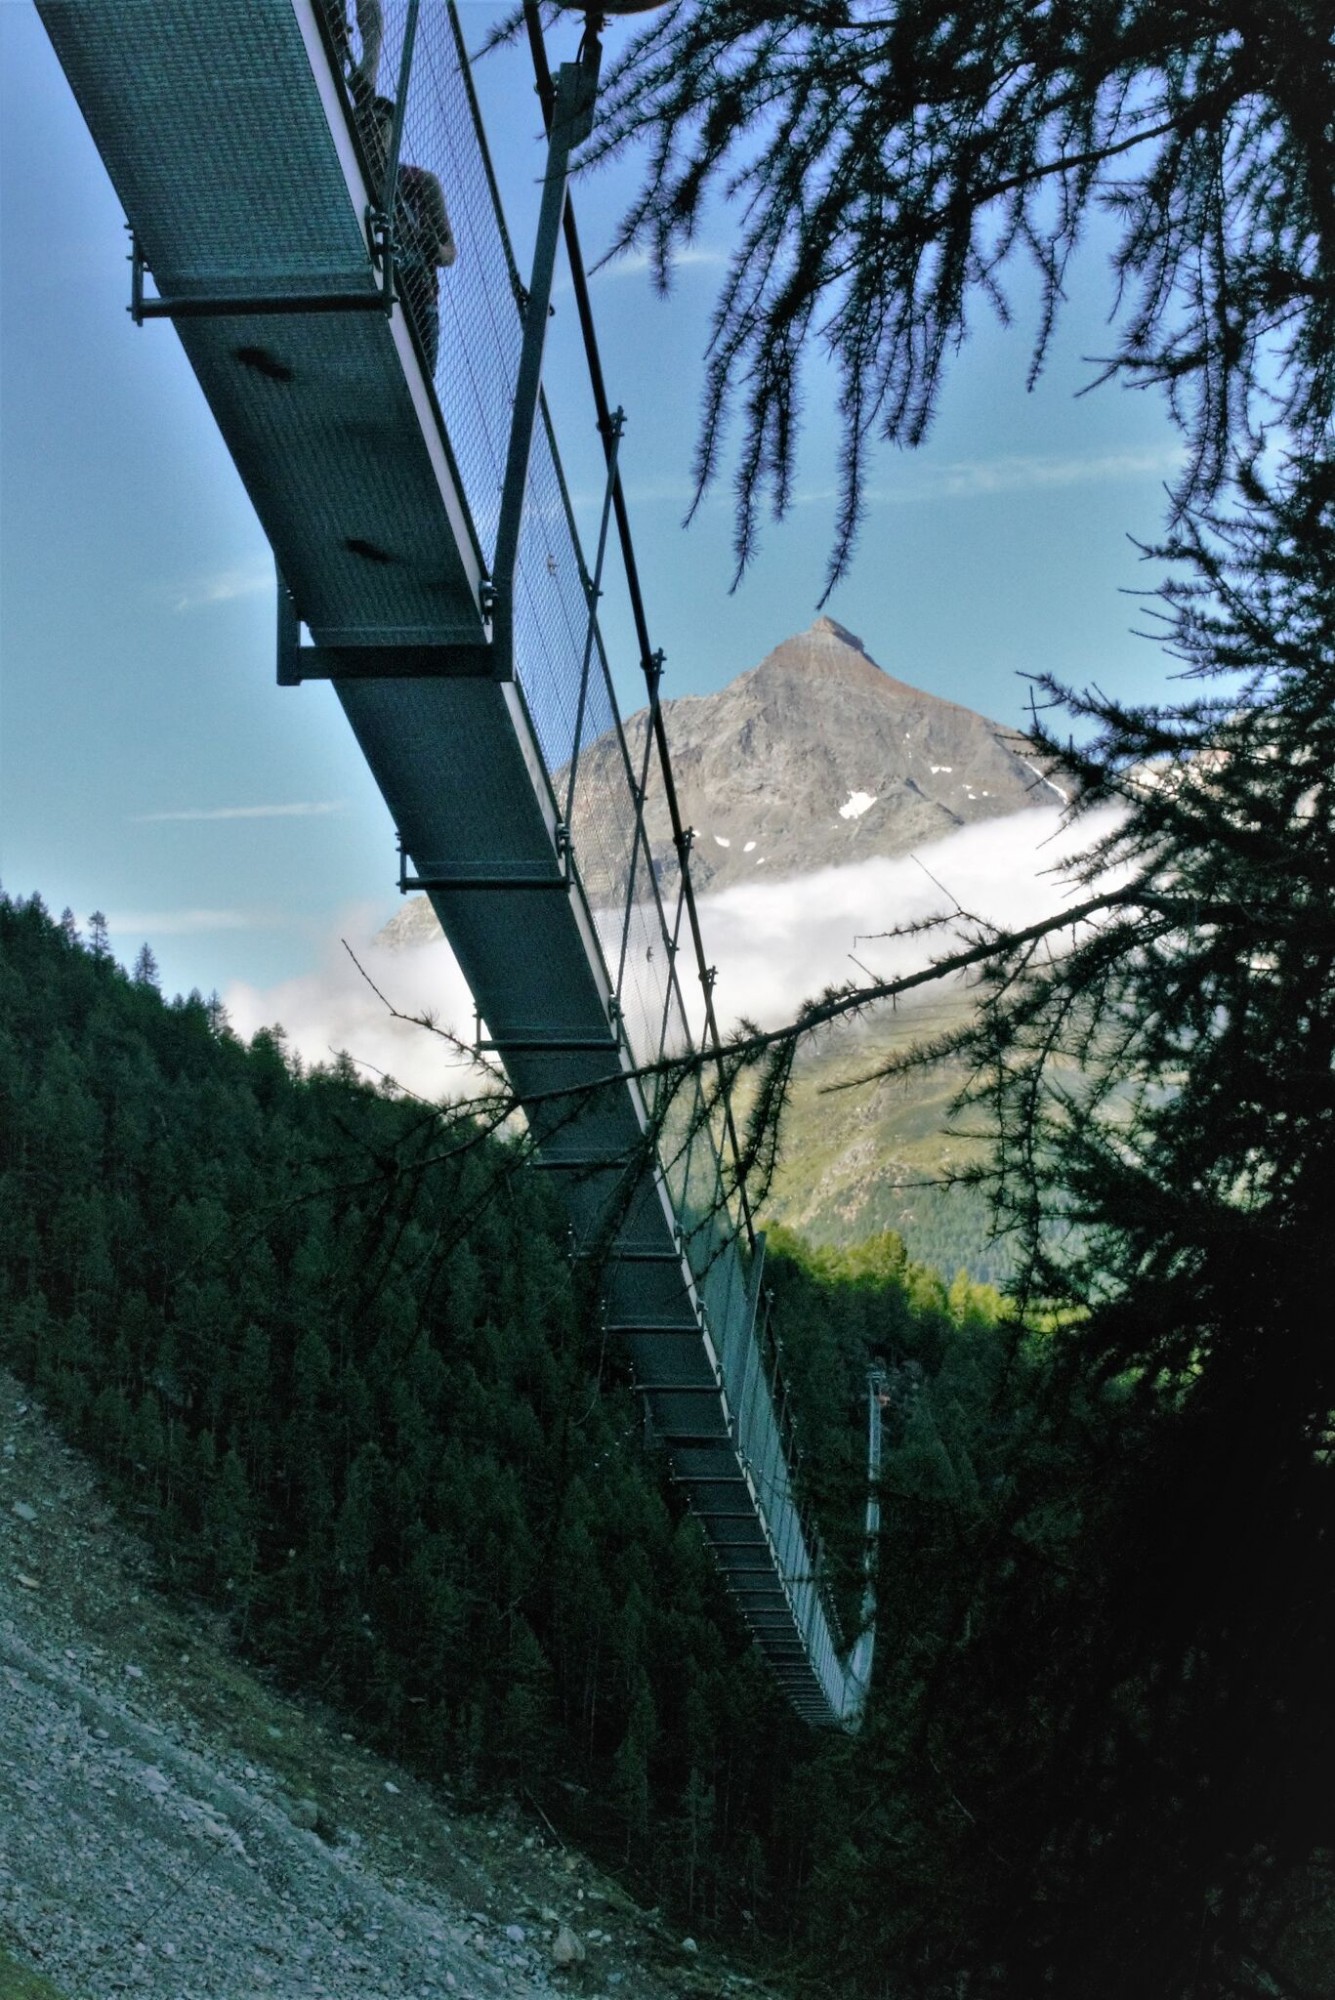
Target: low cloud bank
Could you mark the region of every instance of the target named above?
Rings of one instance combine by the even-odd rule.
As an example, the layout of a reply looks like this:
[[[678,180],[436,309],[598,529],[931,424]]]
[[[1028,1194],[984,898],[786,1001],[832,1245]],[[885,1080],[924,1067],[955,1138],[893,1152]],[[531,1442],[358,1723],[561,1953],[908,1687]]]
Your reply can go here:
[[[945,932],[891,940],[882,934],[959,909],[967,916],[1012,929],[1037,921],[1083,895],[1058,873],[1062,858],[1083,850],[1111,821],[1105,814],[1089,815],[1075,833],[1062,828],[1062,808],[1057,804],[971,825],[901,858],[875,858],[778,882],[738,885],[701,901],[708,953],[719,963],[718,1007],[721,1022],[742,1016],[771,1027],[790,1017],[798,1003],[833,984],[904,976],[959,945]]]
[[[721,1024],[744,1016],[765,1026],[781,1025],[806,998],[848,979],[901,977],[950,947],[946,935],[890,940],[879,934],[958,908],[1003,927],[1020,927],[1056,911],[1080,895],[1057,871],[1062,857],[1080,850],[1110,821],[1106,815],[1089,815],[1075,834],[1063,830],[1057,805],[970,826],[901,859],[878,858],[785,880],[742,884],[701,899],[701,920],[710,961],[718,967],[716,999]],[[339,941],[331,945],[319,970],[266,989],[234,982],[223,996],[235,1030],[248,1039],[258,1027],[282,1023],[291,1045],[307,1063],[326,1062],[344,1050],[371,1076],[381,1072],[424,1097],[459,1096],[476,1088],[476,1073],[459,1053],[424,1029],[392,1019],[385,1000],[405,1015],[428,1013],[469,1043],[474,1033],[472,998],[444,939],[401,949],[377,943],[368,913],[355,912],[340,929],[363,970]],[[699,995],[693,977],[682,977],[688,1006],[695,1012]]]
[[[426,1016],[470,1045],[474,1034],[473,1004],[465,980],[444,938],[405,950],[376,943],[376,918],[362,909],[347,912],[318,969],[264,989],[244,982],[231,982],[222,995],[233,1029],[247,1041],[260,1027],[283,1026],[290,1047],[307,1064],[329,1064],[339,1052],[348,1054],[371,1081],[385,1075],[407,1089],[432,1100],[470,1094],[477,1084],[477,1072],[442,1035],[393,1017],[389,1007],[406,1016]]]

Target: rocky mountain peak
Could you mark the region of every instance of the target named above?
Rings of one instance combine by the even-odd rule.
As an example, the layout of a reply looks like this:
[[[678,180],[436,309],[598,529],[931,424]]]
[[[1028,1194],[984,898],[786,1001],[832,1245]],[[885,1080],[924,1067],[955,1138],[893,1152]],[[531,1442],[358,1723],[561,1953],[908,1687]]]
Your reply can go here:
[[[834,619],[826,615],[821,615],[815,620],[807,633],[799,636],[809,638],[827,638],[832,639],[868,657],[863,640]]]
[[[1030,759],[1024,739],[974,712],[891,676],[871,657],[862,639],[827,615],[782,641],[759,663],[717,693],[663,704],[682,814],[695,829],[692,866],[698,887],[711,889],[793,875],[874,855],[900,855],[961,826],[1060,799],[1059,789]],[[624,896],[624,882],[580,847],[580,823],[598,824],[600,802],[617,783],[618,749],[612,741],[591,746],[581,759],[572,832],[590,897],[597,904]],[[656,868],[665,887],[675,879],[676,863],[666,809],[652,779],[645,820]],[[646,729],[643,711],[625,725],[634,762]]]
[[[821,616],[805,631],[783,640],[754,668],[732,685],[741,685],[753,680],[769,686],[790,676],[822,681],[855,679],[880,680],[889,679],[868,652],[862,639],[828,616]]]
[[[1062,800],[1061,774],[1040,770],[1025,739],[975,712],[893,677],[871,656],[861,638],[824,614],[805,631],[782,640],[758,663],[714,695],[684,697],[663,704],[682,816],[695,830],[691,867],[697,888],[712,890],[795,875],[875,856],[898,856],[967,824]],[[571,833],[586,889],[595,905],[618,906],[625,900],[629,834],[622,753],[614,736],[584,748],[578,772]],[[644,820],[655,870],[669,896],[676,881],[677,863],[667,809],[652,760]],[[391,928],[396,943],[436,933],[425,898],[407,906]],[[647,712],[630,716],[624,730],[634,768],[642,764]]]

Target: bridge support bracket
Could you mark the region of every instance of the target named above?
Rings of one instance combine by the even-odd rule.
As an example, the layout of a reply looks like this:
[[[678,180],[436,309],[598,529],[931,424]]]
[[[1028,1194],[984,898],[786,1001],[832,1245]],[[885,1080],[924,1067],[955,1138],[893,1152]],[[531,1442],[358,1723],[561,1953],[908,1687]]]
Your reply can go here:
[[[309,646],[301,642],[301,622],[291,593],[280,571],[277,578],[277,681],[280,686],[296,686],[307,680],[496,679],[496,653],[486,641],[395,645]]]
[[[344,290],[332,292],[265,292],[243,295],[189,296],[149,296],[144,283],[148,269],[137,234],[131,229],[131,300],[127,309],[136,327],[151,319],[169,319],[303,315],[373,311],[389,314],[396,300],[391,267],[387,262],[382,283],[376,289]]]

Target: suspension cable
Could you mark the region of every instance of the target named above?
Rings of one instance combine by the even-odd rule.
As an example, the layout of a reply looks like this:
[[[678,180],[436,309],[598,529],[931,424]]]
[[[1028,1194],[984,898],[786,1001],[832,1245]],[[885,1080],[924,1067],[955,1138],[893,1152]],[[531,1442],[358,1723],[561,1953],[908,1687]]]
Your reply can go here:
[[[682,818],[658,690],[661,661],[653,654],[620,469],[613,463],[614,433],[572,199],[568,196],[564,207],[563,228],[599,432],[611,476],[614,513],[643,672],[648,693],[649,725],[655,739],[704,1006],[708,1043],[714,1055],[735,1184],[749,1248],[755,1252],[756,1235],[741,1163],[741,1152],[723,1057],[722,1040],[713,999],[713,979],[706,957],[689,863],[690,842]],[[550,129],[556,97],[542,33],[538,0],[523,0],[523,11],[545,125]]]

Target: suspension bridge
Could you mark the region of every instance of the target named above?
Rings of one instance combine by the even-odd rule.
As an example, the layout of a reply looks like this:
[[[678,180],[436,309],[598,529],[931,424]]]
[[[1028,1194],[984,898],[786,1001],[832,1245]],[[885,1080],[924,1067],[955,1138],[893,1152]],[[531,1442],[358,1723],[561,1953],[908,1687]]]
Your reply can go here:
[[[277,672],[281,684],[329,680],[398,827],[400,887],[426,893],[474,993],[481,1049],[501,1064],[527,1119],[534,1167],[559,1185],[577,1249],[599,1255],[608,1332],[628,1360],[638,1397],[758,1646],[799,1714],[814,1724],[856,1727],[866,1695],[874,1636],[870,1582],[859,1636],[843,1647],[824,1581],[819,1539],[796,1496],[758,1235],[746,1204],[727,1094],[716,1085],[717,1020],[657,692],[663,659],[652,650],[618,466],[621,421],[605,392],[566,172],[593,123],[600,52],[596,19],[553,79],[533,17],[529,21],[549,141],[535,251],[524,278],[511,248],[454,0],[387,0],[346,17],[338,0],[40,0],[37,8],[123,206],[132,238],[131,313],[172,321],[274,551],[278,585]],[[561,240],[565,242],[608,470],[595,551],[586,564],[541,382],[547,318]],[[631,759],[597,612],[616,543],[650,704],[643,756]],[[671,885],[654,870],[643,809],[657,787],[671,815],[680,866]],[[424,253],[411,209],[433,178],[447,193],[451,242]],[[875,1385],[868,1397],[868,1546],[874,1542],[881,1420]],[[621,746],[592,783],[581,753],[605,737]],[[617,889],[612,908],[590,905],[580,867]],[[693,1030],[685,980],[698,982],[703,1029]]]

